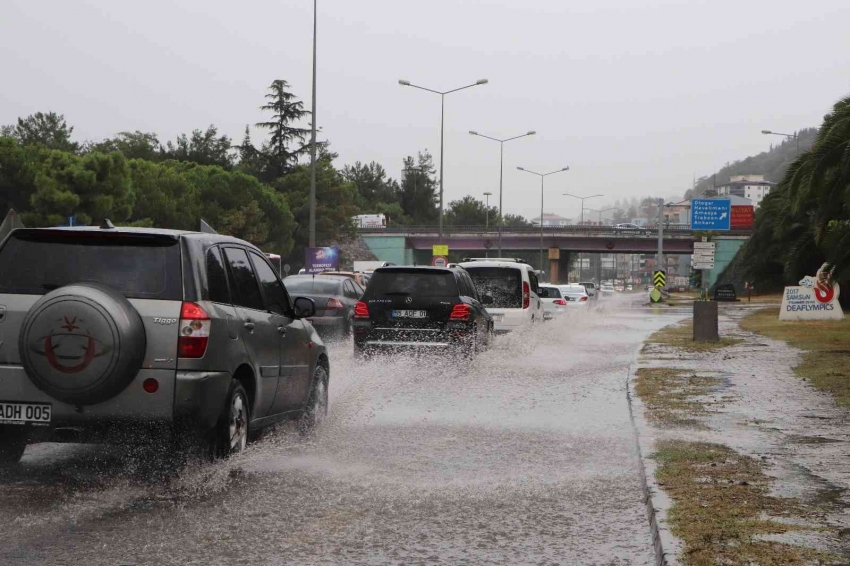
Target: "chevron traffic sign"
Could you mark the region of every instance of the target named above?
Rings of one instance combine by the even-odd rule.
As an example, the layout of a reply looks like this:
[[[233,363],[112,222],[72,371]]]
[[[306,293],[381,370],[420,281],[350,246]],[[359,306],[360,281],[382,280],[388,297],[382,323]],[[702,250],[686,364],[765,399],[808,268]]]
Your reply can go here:
[[[666,272],[662,270],[654,271],[653,277],[654,287],[658,288],[662,288],[666,286]]]

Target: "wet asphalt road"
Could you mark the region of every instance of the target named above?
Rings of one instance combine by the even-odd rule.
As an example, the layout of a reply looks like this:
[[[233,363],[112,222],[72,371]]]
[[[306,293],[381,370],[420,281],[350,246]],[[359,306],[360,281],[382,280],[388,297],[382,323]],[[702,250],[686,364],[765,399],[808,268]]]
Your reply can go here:
[[[494,347],[473,361],[456,364],[438,357],[353,361],[349,345],[332,346],[331,415],[317,437],[306,441],[284,426],[253,445],[244,456],[213,464],[193,464],[175,474],[153,450],[71,445],[30,446],[20,467],[0,474],[0,564],[564,564],[653,564],[653,554],[639,483],[638,464],[625,394],[626,371],[644,337],[679,316],[642,308],[643,294],[601,298],[596,309],[570,311],[568,318],[499,338]]]

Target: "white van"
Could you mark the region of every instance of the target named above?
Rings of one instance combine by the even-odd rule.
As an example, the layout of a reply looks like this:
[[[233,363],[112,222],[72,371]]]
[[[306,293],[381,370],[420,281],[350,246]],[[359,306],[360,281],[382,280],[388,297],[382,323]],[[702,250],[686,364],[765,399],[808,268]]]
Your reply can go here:
[[[483,302],[494,320],[494,330],[498,333],[504,333],[544,320],[543,306],[538,293],[538,278],[532,267],[521,260],[506,258],[466,258],[459,265],[469,273],[480,295],[488,298]]]

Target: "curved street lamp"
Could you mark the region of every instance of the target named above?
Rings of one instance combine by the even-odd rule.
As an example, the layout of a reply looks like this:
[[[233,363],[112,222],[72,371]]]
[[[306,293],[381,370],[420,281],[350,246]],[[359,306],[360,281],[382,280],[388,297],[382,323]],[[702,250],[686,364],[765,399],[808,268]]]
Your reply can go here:
[[[541,181],[541,203],[540,226],[540,269],[542,270],[544,266],[543,255],[543,231],[544,227],[543,218],[544,202],[543,181],[545,177],[558,173],[568,171],[569,167],[568,166],[557,170],[546,173],[540,173],[526,169],[522,167],[517,167],[518,170],[535,175],[540,177]]]
[[[475,131],[469,131],[470,135],[477,136],[500,143],[500,172],[499,195],[499,218],[497,226],[498,230],[498,243],[499,257],[503,257],[502,252],[502,247],[503,201],[503,149],[504,143],[525,137],[535,135],[537,131],[531,130],[524,134],[502,139],[488,136]]]
[[[563,193],[564,196],[568,196],[582,200],[581,201],[581,216],[580,225],[584,224],[583,223],[584,215],[584,200],[592,198],[601,197],[605,195],[599,194],[583,197],[578,196],[567,193]],[[583,276],[583,257],[581,253],[579,253],[579,260],[580,266],[579,277],[580,283]]]
[[[441,122],[440,145],[440,180],[439,203],[439,239],[441,244],[443,240],[443,205],[444,183],[444,105],[445,95],[480,85],[488,84],[488,79],[481,79],[472,84],[445,91],[439,91],[413,84],[406,80],[401,79],[397,82],[401,85],[415,88],[440,95],[441,99]]]

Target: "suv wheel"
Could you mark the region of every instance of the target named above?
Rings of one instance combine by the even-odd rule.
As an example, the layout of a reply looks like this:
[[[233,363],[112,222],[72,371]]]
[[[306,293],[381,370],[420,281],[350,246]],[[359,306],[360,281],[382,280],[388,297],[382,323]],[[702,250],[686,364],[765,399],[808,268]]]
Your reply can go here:
[[[23,455],[27,444],[25,435],[23,431],[10,429],[9,427],[0,427],[0,466],[15,464],[19,462]]]
[[[237,380],[232,380],[224,411],[216,428],[216,451],[219,456],[225,457],[242,452],[246,449],[249,435],[250,409],[246,392],[242,385]]]
[[[327,415],[328,407],[328,374],[324,367],[318,366],[315,373],[311,392],[305,409],[299,421],[299,429],[302,434],[308,434],[312,432],[323,422]]]

